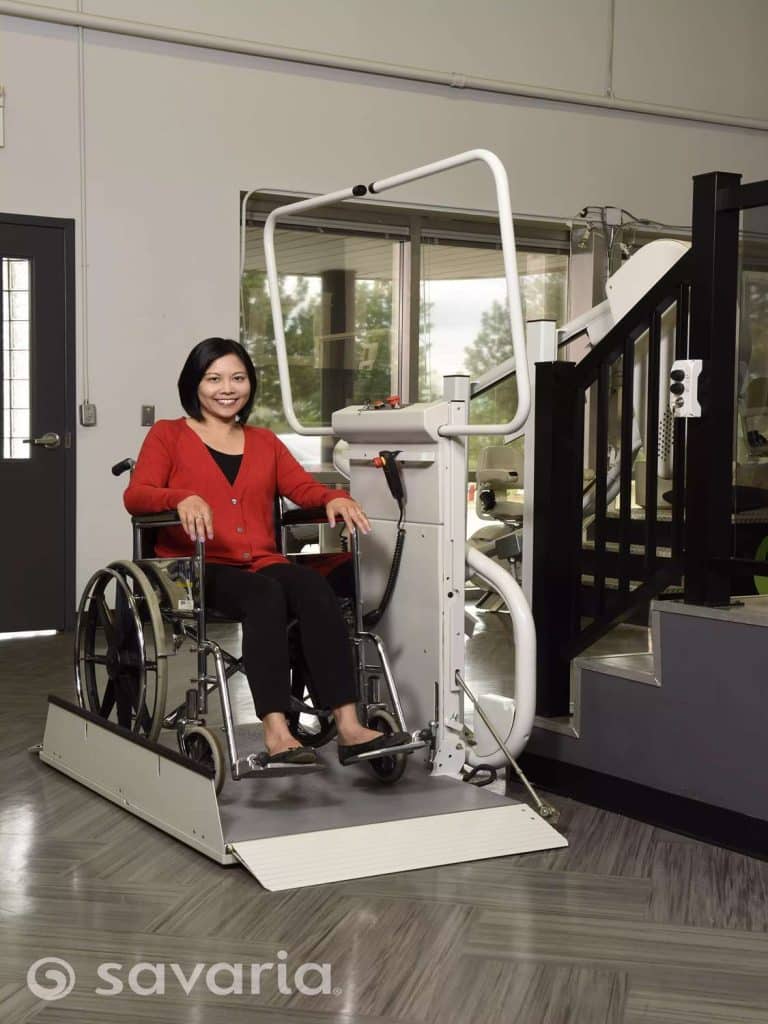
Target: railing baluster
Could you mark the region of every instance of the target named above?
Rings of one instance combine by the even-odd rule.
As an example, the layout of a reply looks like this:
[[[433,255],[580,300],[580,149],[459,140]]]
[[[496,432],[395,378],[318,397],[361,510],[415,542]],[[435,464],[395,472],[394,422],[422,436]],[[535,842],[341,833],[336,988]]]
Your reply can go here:
[[[654,572],[656,564],[656,535],[658,496],[658,438],[661,318],[658,306],[652,313],[650,323],[648,351],[648,386],[646,422],[646,477],[645,500],[645,569],[647,576]]]
[[[629,335],[625,341],[622,362],[622,378],[620,472],[619,569],[618,578],[620,594],[628,592],[630,585],[630,575],[629,558],[631,547],[631,516],[632,446],[634,409],[633,403],[635,346],[633,336]]]
[[[595,487],[594,554],[594,593],[596,617],[602,616],[605,610],[606,598],[605,590],[606,578],[605,568],[608,458],[608,428],[610,389],[610,365],[604,362],[600,367],[597,385],[596,450],[595,469],[596,478]]]
[[[684,513],[685,459],[686,424],[685,418],[674,418],[673,430],[672,518],[671,529],[671,554],[673,560],[681,559],[684,551]],[[681,283],[678,293],[676,316],[675,347],[675,360],[687,358],[688,347],[690,288],[687,283]]]

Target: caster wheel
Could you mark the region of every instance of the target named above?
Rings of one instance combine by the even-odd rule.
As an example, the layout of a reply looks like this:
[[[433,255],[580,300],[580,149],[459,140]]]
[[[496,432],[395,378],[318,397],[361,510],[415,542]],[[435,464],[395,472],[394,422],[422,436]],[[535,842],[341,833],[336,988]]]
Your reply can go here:
[[[366,761],[373,772],[382,783],[393,784],[401,778],[405,770],[408,756],[406,753],[397,753]],[[381,709],[375,709],[368,716],[367,724],[369,728],[388,734],[400,731],[395,719],[388,711]]]
[[[179,740],[179,744],[184,754],[191,760],[198,764],[213,770],[215,791],[217,795],[221,792],[224,783],[225,773],[225,758],[220,742],[216,734],[210,729],[201,725],[190,726]]]

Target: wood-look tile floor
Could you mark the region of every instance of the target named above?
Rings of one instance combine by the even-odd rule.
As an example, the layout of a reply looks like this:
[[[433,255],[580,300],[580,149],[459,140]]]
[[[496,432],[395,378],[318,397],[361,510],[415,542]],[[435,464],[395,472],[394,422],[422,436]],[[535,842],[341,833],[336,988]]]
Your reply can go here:
[[[0,643],[2,689],[0,745],[0,1020],[7,1024],[34,1020],[44,1024],[110,1024],[180,1022],[282,1024],[385,1024],[711,1024],[768,1022],[768,864],[692,841],[618,816],[556,797],[569,849],[365,879],[285,893],[267,893],[242,869],[220,867],[40,763],[27,747],[41,740],[48,692],[72,697],[70,636]],[[42,957],[63,957],[77,974],[73,991],[60,1001],[43,1001],[26,987],[28,966]],[[188,996],[169,965],[174,963],[189,977],[196,964],[245,964],[244,994],[220,995],[206,987],[204,972]],[[166,965],[165,994],[138,995],[129,987],[129,969],[143,962]],[[308,962],[330,964],[333,993],[305,995],[297,987],[295,968]],[[279,951],[287,953],[285,984],[273,970],[262,973],[259,993],[250,992],[249,965],[280,962]],[[111,961],[124,987],[120,994],[99,994],[98,966]],[[223,973],[212,979],[225,989],[234,979]],[[237,706],[248,711],[248,693],[238,692]],[[145,972],[136,981],[150,988],[153,978]]]

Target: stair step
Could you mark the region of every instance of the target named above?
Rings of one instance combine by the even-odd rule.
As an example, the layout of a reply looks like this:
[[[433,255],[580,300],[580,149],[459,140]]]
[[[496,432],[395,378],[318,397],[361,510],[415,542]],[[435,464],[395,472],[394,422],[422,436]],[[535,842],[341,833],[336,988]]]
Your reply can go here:
[[[581,672],[586,671],[609,675],[615,677],[654,686],[660,686],[660,681],[655,678],[654,657],[652,652],[633,652],[599,657],[583,655],[575,659],[574,664]]]

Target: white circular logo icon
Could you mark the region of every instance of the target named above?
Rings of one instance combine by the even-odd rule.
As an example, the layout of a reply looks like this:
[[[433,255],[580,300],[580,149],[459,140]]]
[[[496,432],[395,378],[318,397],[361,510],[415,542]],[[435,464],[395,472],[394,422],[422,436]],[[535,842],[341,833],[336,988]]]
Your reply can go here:
[[[74,988],[76,977],[72,966],[65,960],[54,957],[44,957],[34,962],[28,969],[26,979],[27,987],[34,996],[42,1000],[53,1001],[66,997]]]

